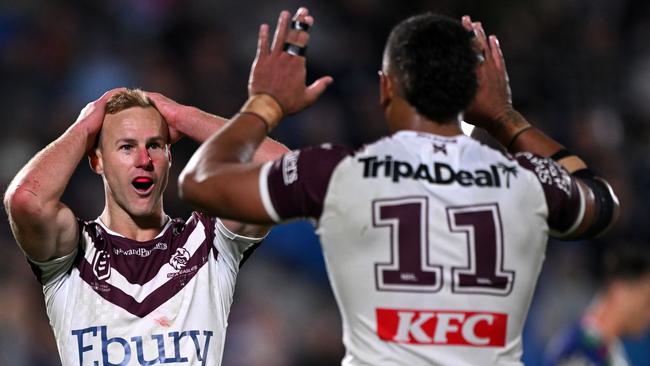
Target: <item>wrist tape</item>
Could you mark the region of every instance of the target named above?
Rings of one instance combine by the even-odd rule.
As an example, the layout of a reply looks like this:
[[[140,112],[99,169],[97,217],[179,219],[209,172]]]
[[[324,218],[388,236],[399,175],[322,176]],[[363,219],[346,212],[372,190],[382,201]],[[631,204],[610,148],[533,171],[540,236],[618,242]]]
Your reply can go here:
[[[240,110],[240,113],[249,113],[257,116],[264,121],[267,127],[267,133],[270,133],[272,129],[277,126],[284,115],[283,109],[279,102],[269,94],[262,93],[251,95]]]

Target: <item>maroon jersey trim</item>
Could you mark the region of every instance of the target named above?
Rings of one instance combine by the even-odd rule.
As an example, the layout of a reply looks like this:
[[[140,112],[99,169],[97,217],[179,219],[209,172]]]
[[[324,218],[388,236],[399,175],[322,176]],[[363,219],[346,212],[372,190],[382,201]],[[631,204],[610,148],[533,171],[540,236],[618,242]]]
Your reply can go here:
[[[553,237],[560,237],[568,235],[576,228],[582,219],[584,212],[584,200],[580,189],[574,177],[569,174],[563,167],[551,159],[542,157],[529,152],[523,152],[514,155],[518,162],[522,167],[532,172],[540,183],[544,193],[548,209],[548,216],[547,221]]]
[[[266,175],[266,182],[268,189],[268,200],[265,204],[270,217],[284,220],[303,217],[320,218],[325,198],[332,174],[340,162],[345,158],[351,155],[353,150],[341,146],[324,145],[317,147],[311,147],[286,153],[283,157],[275,161],[269,168],[263,169],[261,173]],[[264,201],[266,193],[262,187],[261,192]]]

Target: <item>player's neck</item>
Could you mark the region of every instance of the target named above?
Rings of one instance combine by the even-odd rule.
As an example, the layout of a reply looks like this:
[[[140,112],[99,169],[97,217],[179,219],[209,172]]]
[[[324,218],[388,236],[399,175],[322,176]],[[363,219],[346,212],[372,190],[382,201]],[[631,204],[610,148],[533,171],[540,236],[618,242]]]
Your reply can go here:
[[[404,130],[408,130],[433,134],[443,136],[454,136],[463,134],[460,124],[461,116],[449,121],[434,121],[418,113],[415,108],[400,98],[395,98],[386,112],[386,117],[388,121],[390,133],[393,133]]]
[[[103,224],[111,230],[127,238],[139,241],[147,241],[156,237],[161,231],[169,219],[161,207],[150,215],[138,217],[134,217],[125,211],[119,208],[113,208],[109,205],[106,205],[104,210],[99,217]]]

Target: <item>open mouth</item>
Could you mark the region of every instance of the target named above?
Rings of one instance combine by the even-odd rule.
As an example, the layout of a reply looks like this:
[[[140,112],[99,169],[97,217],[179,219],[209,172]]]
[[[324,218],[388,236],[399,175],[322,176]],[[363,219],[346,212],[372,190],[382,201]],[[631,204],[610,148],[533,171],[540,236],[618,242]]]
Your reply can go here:
[[[136,190],[137,191],[141,193],[147,193],[153,185],[154,184],[153,179],[146,177],[136,177],[132,182],[132,184]]]

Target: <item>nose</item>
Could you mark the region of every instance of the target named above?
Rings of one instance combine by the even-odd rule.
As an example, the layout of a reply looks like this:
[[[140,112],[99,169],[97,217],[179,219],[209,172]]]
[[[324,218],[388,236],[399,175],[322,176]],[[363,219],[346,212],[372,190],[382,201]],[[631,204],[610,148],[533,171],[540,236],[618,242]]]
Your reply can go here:
[[[137,158],[137,167],[141,168],[148,169],[152,168],[153,166],[152,160],[148,150],[149,149],[143,148],[139,150]]]

